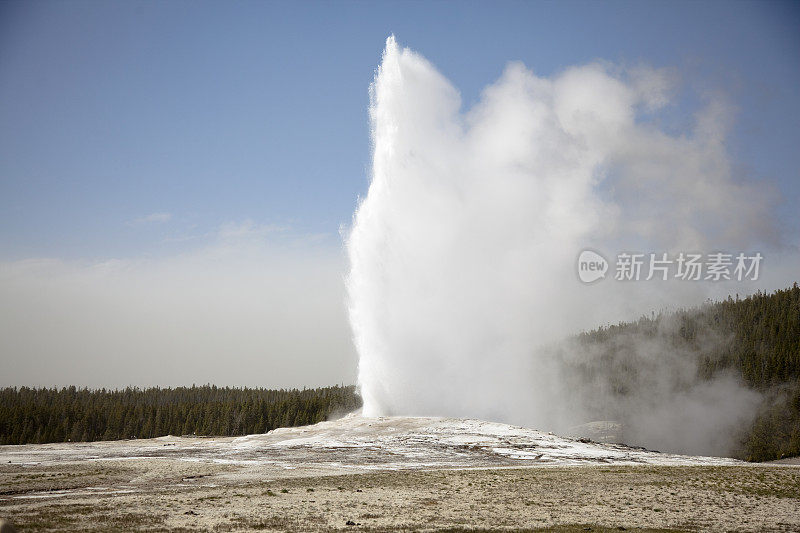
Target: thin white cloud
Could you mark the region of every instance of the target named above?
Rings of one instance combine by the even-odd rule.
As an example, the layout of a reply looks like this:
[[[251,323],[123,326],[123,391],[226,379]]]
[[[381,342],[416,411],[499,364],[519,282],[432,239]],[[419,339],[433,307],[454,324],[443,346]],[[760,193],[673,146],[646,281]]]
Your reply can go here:
[[[259,224],[249,219],[239,222],[229,222],[222,224],[218,230],[212,234],[217,236],[220,240],[227,241],[235,241],[244,239],[251,240],[261,240],[280,234],[285,234],[291,229],[287,226],[283,226],[274,224]]]
[[[129,225],[136,226],[143,225],[156,224],[160,224],[168,222],[172,219],[172,214],[168,212],[155,212],[134,219],[129,222]]]

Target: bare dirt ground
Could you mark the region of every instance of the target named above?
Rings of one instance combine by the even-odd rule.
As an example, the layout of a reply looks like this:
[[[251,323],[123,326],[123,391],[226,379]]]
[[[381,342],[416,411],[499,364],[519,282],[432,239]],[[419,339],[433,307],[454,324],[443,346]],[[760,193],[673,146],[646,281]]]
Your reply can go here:
[[[598,445],[508,426],[469,421],[390,419],[381,420],[354,419],[236,439],[167,438],[109,443],[83,443],[0,447],[0,518],[7,518],[22,531],[333,531],[529,531],[533,530],[598,531],[800,531],[800,467],[788,465],[752,465],[729,460],[659,454],[617,445]]]
[[[689,531],[800,531],[800,470],[796,467],[756,466],[584,466],[387,472],[288,478],[258,481],[240,472],[249,466],[156,460],[90,461],[80,464],[29,467],[3,466],[0,470],[0,515],[9,519],[23,531],[234,531],[257,530],[304,531],[350,530],[354,531],[521,530],[561,526],[565,531],[606,528],[645,529]]]

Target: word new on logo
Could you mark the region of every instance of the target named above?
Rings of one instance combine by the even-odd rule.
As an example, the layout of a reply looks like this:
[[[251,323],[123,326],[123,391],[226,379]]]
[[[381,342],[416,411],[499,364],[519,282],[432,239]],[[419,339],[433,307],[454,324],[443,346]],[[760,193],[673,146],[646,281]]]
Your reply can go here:
[[[608,271],[609,265],[605,258],[596,252],[589,250],[583,250],[578,259],[578,274],[581,281],[585,283],[591,283],[605,277],[606,272]]]

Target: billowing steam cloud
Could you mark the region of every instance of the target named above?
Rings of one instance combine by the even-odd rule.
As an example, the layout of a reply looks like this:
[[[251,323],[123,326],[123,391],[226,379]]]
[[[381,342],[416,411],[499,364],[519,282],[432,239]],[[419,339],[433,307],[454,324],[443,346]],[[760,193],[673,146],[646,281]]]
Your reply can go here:
[[[608,279],[590,286],[579,283],[575,271],[575,259],[584,247],[610,251],[744,250],[770,236],[767,195],[734,180],[724,142],[730,114],[723,101],[713,99],[696,115],[692,129],[674,134],[660,125],[675,82],[672,72],[642,68],[624,70],[600,62],[570,68],[550,78],[539,77],[519,63],[511,63],[497,82],[487,87],[475,107],[462,111],[459,93],[425,58],[398,45],[390,36],[371,91],[371,119],[374,156],[370,188],[358,208],[347,243],[351,269],[347,280],[350,317],[359,358],[359,379],[366,415],[393,414],[470,416],[521,423],[549,430],[584,421],[556,364],[542,348],[578,331],[652,309],[702,301],[705,297],[727,294],[731,286],[702,287],[686,282],[617,282]],[[686,395],[670,426],[689,423],[698,428],[725,409],[742,389],[728,382],[723,386]],[[669,442],[671,448],[686,448],[681,442]]]

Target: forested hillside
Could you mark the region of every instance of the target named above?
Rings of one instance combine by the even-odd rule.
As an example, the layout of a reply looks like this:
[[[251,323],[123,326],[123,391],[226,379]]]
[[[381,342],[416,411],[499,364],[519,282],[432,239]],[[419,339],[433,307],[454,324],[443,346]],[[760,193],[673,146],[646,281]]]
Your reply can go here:
[[[73,387],[58,389],[10,388],[0,389],[0,444],[12,444],[125,439],[188,434],[226,436],[262,433],[278,427],[305,425],[322,421],[332,415],[345,413],[360,407],[361,401],[352,385],[298,390],[278,390],[238,388],[221,388],[206,385],[192,387],[109,390],[77,389]]]
[[[665,347],[678,362],[689,361],[695,366],[697,380],[709,380],[724,373],[738,375],[746,386],[762,394],[763,400],[753,425],[742,429],[735,455],[743,459],[760,461],[800,455],[800,289],[796,282],[791,288],[770,293],[758,293],[743,299],[735,296],[720,302],[710,302],[700,307],[642,318],[638,321],[600,328],[580,335],[577,341],[593,356],[578,363],[585,376],[601,374],[612,395],[622,398],[631,393],[631,383],[635,383],[641,367],[636,360],[647,339],[656,339],[658,346]]]

